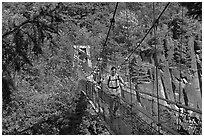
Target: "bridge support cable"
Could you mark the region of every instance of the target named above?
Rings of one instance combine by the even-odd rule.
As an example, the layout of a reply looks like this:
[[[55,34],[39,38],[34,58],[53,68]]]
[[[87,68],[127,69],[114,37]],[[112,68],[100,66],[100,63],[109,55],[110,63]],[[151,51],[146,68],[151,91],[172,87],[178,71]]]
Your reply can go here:
[[[115,8],[113,15],[114,16],[110,19],[110,23],[111,23],[109,27],[107,35],[105,41],[103,45],[103,49],[101,53],[100,52],[101,56],[97,61],[96,66],[95,64],[96,68],[92,69],[94,70],[88,75],[92,75],[97,68],[97,66],[99,66],[101,62],[102,61],[104,56],[103,57],[104,53],[103,54],[105,47],[106,49],[106,43],[107,43],[111,28],[112,28],[112,26],[115,22],[115,17],[117,9],[119,3],[117,1]]]
[[[125,97],[122,97],[124,103],[125,101],[126,105],[124,106],[127,106],[129,102],[129,108],[131,108],[131,102],[130,99],[128,103],[126,100],[123,99],[127,99],[129,98],[129,100],[131,96],[135,98],[136,96],[136,94],[131,92],[129,92],[125,90],[122,92],[126,92],[125,94]],[[167,99],[162,99],[164,98],[159,97],[159,99],[163,100],[169,103],[176,104],[177,106],[184,107],[186,109],[193,110],[191,111],[196,111],[196,108],[195,110],[191,108],[188,108],[184,105],[174,102]],[[167,129],[165,130],[172,134],[177,133],[175,134],[179,134],[174,131],[170,131],[173,129],[167,127],[169,126],[167,125],[162,122],[161,124],[162,132],[164,128],[165,129]],[[150,115],[148,115],[148,111],[146,110],[141,111],[143,110],[140,111],[140,112],[147,116],[150,116],[148,117],[149,119],[153,118],[154,123],[158,123],[158,119],[154,118]],[[105,96],[105,92],[103,91],[107,89],[102,89],[104,90],[99,92],[101,92],[100,95],[100,99],[101,97],[106,100],[109,98],[106,94]],[[157,96],[155,95],[151,95],[151,93],[147,93],[140,91],[139,93],[140,95],[143,94],[145,95],[146,94],[153,97],[157,98]],[[124,123],[122,123],[118,120],[120,119],[116,119],[118,124],[121,124],[118,126],[121,126],[122,124],[121,131],[122,131]],[[103,105],[105,103],[106,103],[108,102],[106,101],[103,101],[101,108],[107,107]],[[137,113],[137,112],[132,114],[134,114],[134,118],[133,122],[134,121],[139,118],[135,118],[135,117]],[[134,110],[136,108],[134,107],[138,108],[135,110],[140,110],[140,106],[139,108],[136,106],[133,106]],[[171,110],[176,111],[170,108],[169,110],[172,112],[173,111]],[[197,111],[198,113],[202,113],[203,112]],[[129,97],[126,96],[128,93],[129,95]],[[105,121],[107,122],[107,117]],[[108,101],[109,102],[111,102],[111,100]],[[127,132],[131,134],[133,133]],[[138,134],[136,133],[134,132],[134,134]],[[163,106],[166,108],[168,107]],[[130,127],[129,129],[131,129],[131,126]],[[104,115],[104,114],[105,113],[101,114]],[[131,89],[133,90],[132,87]],[[161,103],[160,106],[162,105]],[[94,89],[93,87],[92,89]],[[92,95],[91,93],[90,95]],[[129,124],[131,125],[131,123]]]
[[[112,101],[110,99],[108,102],[107,98],[108,100],[108,97],[104,91],[100,91],[99,93],[101,94],[99,95],[102,100],[102,97],[104,101],[102,102],[105,103]],[[116,130],[118,134],[119,132],[119,131],[122,133],[124,130],[124,125],[125,123],[120,120],[120,122],[119,119],[115,119],[118,120],[118,121],[117,121],[113,124],[112,125],[115,130],[116,126],[117,125],[113,125],[117,123],[121,125],[122,125],[122,127],[121,131],[120,131],[121,130]],[[90,91],[91,89],[94,90],[94,88],[90,88],[90,86],[86,85],[91,82],[86,82],[85,88],[87,95],[91,97],[90,99],[92,99],[94,101],[92,97],[91,98],[92,94]],[[131,132],[127,132],[126,130],[126,134],[127,133],[133,134]],[[105,113],[99,113],[101,117],[101,114],[105,115],[103,114]],[[107,120],[108,120],[106,117],[105,121],[108,122]],[[134,117],[134,121],[135,119],[136,114]],[[101,107],[105,107],[103,106],[105,105],[101,106]],[[82,85],[84,84],[79,84]],[[107,101],[105,101],[106,99]],[[143,112],[142,110],[141,112]],[[148,124],[147,122],[146,124]],[[131,104],[130,105],[131,107]],[[131,126],[130,127],[131,129]]]
[[[132,82],[131,71],[130,73],[131,64],[130,59],[128,59],[128,63],[126,64],[128,64],[128,68],[125,69],[129,69],[128,71],[129,73],[127,76],[129,80],[130,92],[132,93]],[[130,109],[131,117],[131,134],[134,134],[133,127],[134,127],[133,120],[133,103],[132,94],[131,95],[130,99],[131,101],[131,107],[130,105],[131,109],[130,107],[131,111]],[[125,10],[126,15],[126,19],[127,23],[126,21],[127,28],[126,26],[127,30],[125,31],[127,31],[126,33],[126,37],[129,41],[129,28],[130,24],[129,23],[129,19],[128,21],[129,17],[127,11],[128,8],[126,3],[126,12]],[[121,90],[122,92],[122,89]]]
[[[157,40],[156,29],[156,25],[157,24],[153,25],[153,29],[155,41],[154,43],[155,45],[154,44],[155,48],[155,60],[156,74],[155,73],[156,81],[156,86],[157,100],[157,112],[158,124],[157,122],[158,126],[158,131],[160,131],[160,108],[159,103],[160,105],[159,101],[159,97],[158,99],[159,95],[159,87],[158,83],[159,85],[158,80],[158,65],[157,50]],[[153,1],[153,19],[155,22],[155,4]]]
[[[149,120],[150,118],[155,124],[156,122],[156,126],[158,126],[157,123],[158,123],[158,119],[151,116],[151,114],[150,114],[145,110],[142,108],[131,104],[131,101],[128,102],[125,98],[121,98],[121,101],[122,99],[124,103],[125,101],[125,104],[129,106],[131,109],[131,105],[133,109],[132,110],[133,113],[131,113],[137,115],[138,112],[140,112],[144,115],[142,116],[146,116]],[[166,130],[171,134],[175,135],[179,135],[179,133],[178,133],[167,126],[161,123],[160,126],[162,127]],[[134,95],[133,94],[133,93],[129,92],[128,93],[132,94],[132,95],[129,95],[130,97]],[[148,123],[145,124],[150,125]]]
[[[160,108],[161,106],[161,111],[163,111],[162,107],[164,107],[169,108],[167,109],[171,111],[171,110],[176,111],[174,109],[164,105],[163,105],[161,100],[163,100],[167,102],[167,103],[174,104],[178,106],[179,110],[177,113],[177,115],[179,111],[179,116],[180,114],[180,107],[182,107],[188,110],[190,110],[194,111],[198,113],[202,113],[201,111],[197,111],[197,110],[181,104],[179,100],[179,102],[174,102],[170,100],[159,97],[159,93],[158,88],[159,90],[158,69],[158,62],[157,55],[155,57],[155,62],[156,72],[154,78],[156,81],[155,85],[156,95],[149,93],[142,92],[138,91],[135,92],[138,92],[141,96],[141,94],[151,96],[152,100],[151,99],[152,105],[152,111],[153,109],[153,101],[156,105],[157,102],[157,113],[158,111],[157,117],[153,117],[150,111],[150,113],[142,107],[135,106],[135,103],[133,107],[133,98],[135,98],[135,94],[133,93],[134,89],[133,89],[131,84],[132,79],[130,71],[127,73],[127,77],[130,85],[129,90],[129,99],[131,99],[127,101],[125,95],[121,98],[126,104],[129,108],[131,112],[130,117],[131,119],[129,124],[131,125],[129,129],[131,129],[131,131],[127,133],[135,134],[133,132],[133,121],[135,122],[136,119],[143,119],[137,115],[138,110],[140,112],[146,116],[153,121],[151,127],[157,127],[161,134],[163,133],[164,129],[168,132],[172,134],[179,134],[172,128],[165,124],[169,124],[167,123],[164,124],[162,120],[164,120],[160,116]],[[107,120],[114,120],[106,116],[105,110],[106,106],[110,106],[110,102],[114,100],[109,99],[108,95],[106,95],[104,86],[101,85],[100,97],[98,98],[102,98],[98,101],[99,109],[99,115],[103,115],[106,122],[111,122]],[[112,125],[112,128],[116,128],[114,124],[118,123],[117,124],[117,130],[114,132],[120,133],[120,126],[122,130],[123,128],[123,124],[120,119],[116,119],[115,122],[111,123]],[[155,20],[155,11],[154,2],[153,4],[153,12],[154,20],[152,28],[154,32],[155,41],[156,41],[156,23],[161,15],[158,17],[156,21]],[[127,66],[131,65],[130,64],[130,57],[129,55],[124,62],[128,61]],[[108,36],[110,32],[110,28],[105,42],[106,44],[108,37]],[[155,42],[155,52],[157,53],[157,46]],[[100,75],[102,75],[102,68],[100,68]],[[143,40],[139,43],[141,44],[144,39],[145,39],[146,35]],[[168,7],[168,3],[165,8],[164,9]],[[94,97],[94,94],[90,95]],[[124,105],[120,104],[120,107]],[[146,123],[147,125],[152,123]],[[181,77],[181,72],[180,74],[180,79]],[[163,9],[162,14],[164,11]],[[104,109],[101,109],[99,108],[103,108]],[[114,24],[110,23],[112,24],[111,26]],[[155,100],[152,99],[155,98]]]
[[[125,65],[124,64],[127,60],[128,62],[128,60],[137,49],[137,48],[141,46],[141,44],[145,39],[146,37],[151,31],[154,27],[159,21],[160,18],[164,12],[170,4],[170,2],[168,2],[166,6],[165,6],[163,10],[155,21],[154,23],[153,21],[153,24],[145,35],[140,41],[132,52],[125,58],[124,62],[122,62],[119,66]]]
[[[182,69],[181,65],[183,65],[181,63],[182,59],[182,55],[183,49],[182,51],[183,39],[183,35],[181,34],[180,46],[179,51],[180,51],[180,55],[179,70],[179,80],[180,78],[179,85],[179,104],[181,104],[181,91],[183,87],[181,86],[182,80]],[[181,109],[179,106],[178,124],[177,130],[179,131],[181,129],[180,120],[182,118],[181,113]],[[181,15],[182,13],[182,21],[181,28],[183,31],[183,6],[181,6],[181,11],[182,9],[181,13],[182,11]]]
[[[113,15],[113,16],[110,21],[111,23],[106,37],[104,45],[106,45],[109,35],[112,25],[114,25],[115,21],[114,17],[115,19],[115,17],[118,5],[118,3],[117,1],[115,8]]]
[[[105,70],[101,67],[104,67],[102,65],[106,60],[107,62],[106,57],[106,52],[105,54],[106,50],[107,44],[106,44],[108,40],[109,35],[112,27],[113,27],[114,30],[115,17],[118,5],[118,3],[117,1],[115,8],[113,15],[114,16],[110,19],[110,23],[111,23],[109,27],[108,32],[106,37],[105,42],[103,46],[102,53],[101,51],[101,56],[102,62],[99,64],[100,68],[99,67],[100,71],[100,75],[104,74],[103,73],[103,70]],[[101,87],[101,91],[103,91],[104,90],[102,84],[100,85]],[[111,122],[112,124],[112,119]],[[114,55],[115,57],[115,54]],[[102,79],[102,76],[101,77]],[[100,111],[99,112],[100,114]],[[103,112],[104,114],[104,111]]]
[[[153,108],[154,110],[153,106],[154,108],[154,100],[152,96],[152,103],[151,101],[152,105],[152,113],[151,111],[152,115],[152,117],[155,115],[157,114],[154,114]],[[152,95],[154,93],[155,89],[155,83],[154,85],[155,78],[155,74],[153,77],[153,86]],[[153,22],[152,20],[153,24],[155,20],[154,7],[154,2],[153,5]],[[157,89],[157,88],[156,87],[156,89]]]
[[[129,130],[127,129],[131,129],[131,126],[128,128],[128,126],[123,119],[121,122],[121,118],[115,119],[113,123],[111,125],[110,120],[111,120],[109,116],[107,115],[108,113],[105,114],[105,112],[108,106],[110,106],[110,104],[112,101],[111,99],[110,101],[110,96],[104,91],[105,89],[102,90],[98,92],[98,96],[101,101],[100,102],[102,103],[100,108],[103,112],[98,113],[101,118],[106,122],[115,133],[116,134],[133,134],[131,131],[127,131]],[[133,118],[134,124],[136,124],[140,127],[138,124],[137,119],[139,120],[140,118],[143,122],[142,121],[143,125],[147,125],[145,127],[147,128],[145,131],[143,134],[151,134],[150,129],[153,131],[154,128],[147,123],[136,115],[138,114],[137,110],[138,111],[144,116],[141,117],[147,116],[147,118],[153,120],[155,124],[156,123],[158,122],[157,119],[154,118],[144,110],[142,108],[135,106],[132,105],[133,108],[132,111],[134,115],[134,120]],[[87,81],[85,80],[81,80],[84,82],[80,82],[79,85],[80,86],[85,90],[87,95],[93,102],[92,104],[95,104],[96,100],[95,101],[93,97],[91,97],[93,93],[95,89],[90,87],[91,85],[92,87],[92,82]],[[126,99],[131,97],[131,94],[125,94],[129,96],[130,97],[121,98],[121,101],[122,99],[124,103],[120,105],[127,107],[128,105],[130,109],[131,107],[131,102],[127,102],[127,100]],[[179,134],[173,131],[173,130],[162,124],[160,126],[167,130],[170,134]],[[135,126],[134,129],[134,134],[139,134],[141,129],[139,131],[135,132]],[[154,130],[154,133],[152,134],[157,134]],[[92,89],[93,91],[89,91]],[[119,123],[121,125],[118,125]],[[129,91],[128,93],[130,93]],[[131,123],[129,124],[131,125]],[[117,125],[115,125],[116,123]],[[121,126],[121,130],[120,128]],[[133,95],[132,96],[133,98]],[[124,113],[124,110],[123,111]],[[147,127],[150,127],[148,128]],[[147,130],[149,131],[146,131]]]
[[[163,130],[163,125],[166,126],[168,126],[171,131],[170,127],[171,128],[176,132],[177,128],[177,123],[175,118],[178,118],[173,115],[179,112],[176,108],[171,108],[168,104],[167,106],[160,103],[161,113],[160,124],[161,122],[162,132]],[[189,117],[189,113],[192,113],[201,116],[202,114],[203,113],[199,110],[192,108],[189,107],[178,103],[170,100],[159,97],[160,100],[164,100],[165,101],[169,104],[173,104],[179,107],[183,108],[187,110],[190,110],[186,113],[182,113],[182,116],[190,118],[190,119],[194,119],[194,116],[190,117]],[[140,97],[142,101],[146,100],[150,102],[151,102],[151,100],[150,98],[154,97],[156,100],[157,96],[155,95],[153,95],[150,93],[139,91]],[[180,124],[188,124],[190,129],[196,129],[197,127],[197,125],[192,125],[192,121],[184,121]],[[144,106],[138,108],[144,108],[143,114],[148,115],[148,113],[151,111],[146,108],[147,107],[144,103]],[[164,114],[166,115],[168,119],[164,120],[165,116],[162,114]],[[157,117],[156,116],[155,119],[157,123],[158,121]],[[134,98],[136,98],[136,94],[133,94]],[[124,91],[126,92],[125,94],[129,93],[131,92]],[[198,121],[199,124],[202,121]],[[130,101],[129,104],[130,105],[131,105]],[[202,130],[198,130],[199,132]],[[153,102],[157,103],[156,101]],[[136,108],[138,107],[136,106],[135,106]],[[151,116],[153,118],[150,114],[149,116]],[[128,103],[127,101],[126,103]],[[166,113],[163,113],[164,112]]]
[[[110,19],[110,23],[111,23],[109,27],[107,35],[105,40],[101,54],[101,59],[102,57],[103,62],[106,61],[106,52],[105,54],[106,51],[108,38],[110,33],[110,31],[115,22],[115,17],[118,5],[118,3],[117,1],[113,15],[114,16]]]
[[[133,135],[133,126],[134,126],[133,123],[133,103],[132,94],[131,95],[131,99],[130,97],[131,101],[130,103],[132,104],[130,104],[131,110],[131,129],[132,131],[131,131]],[[132,80],[131,73],[129,69],[129,82],[130,89],[130,93],[132,93],[132,82],[131,83]],[[129,68],[130,70],[131,65],[130,60],[128,61],[129,63]]]
[[[177,106],[185,109],[188,110],[195,112],[199,114],[202,114],[202,111],[198,109],[193,108],[188,106],[186,106],[180,103],[169,100],[161,97],[158,97],[159,99],[165,101],[170,104],[173,104]],[[147,92],[141,91],[134,91],[137,92],[140,94],[147,95],[151,97],[157,98],[157,96],[153,94]],[[129,87],[126,88],[131,89]],[[136,95],[132,93],[132,94],[136,96]],[[173,108],[172,110],[174,110]]]

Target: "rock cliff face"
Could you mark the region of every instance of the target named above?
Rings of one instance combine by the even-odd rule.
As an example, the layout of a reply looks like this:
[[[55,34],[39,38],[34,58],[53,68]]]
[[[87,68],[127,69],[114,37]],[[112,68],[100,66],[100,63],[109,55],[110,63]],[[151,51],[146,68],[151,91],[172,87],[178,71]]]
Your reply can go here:
[[[185,57],[186,62],[182,63],[176,62],[175,57],[175,47],[178,46],[175,41],[170,38],[167,38],[165,43],[166,51],[157,52],[157,61],[154,57],[154,55],[148,55],[149,58],[152,58],[153,61],[149,62],[148,59],[141,61],[137,55],[132,63],[133,67],[132,71],[133,79],[134,83],[136,83],[140,91],[150,93],[157,96],[157,86],[158,88],[158,93],[159,97],[175,102],[179,103],[179,102],[183,105],[200,110],[202,110],[201,77],[201,71],[199,71],[199,63],[201,64],[199,56],[201,53],[195,51],[195,43],[193,37],[189,37],[187,43],[185,46],[186,50],[183,54],[185,53]],[[175,109],[175,105],[171,105],[164,101],[160,101],[160,104],[169,105]],[[141,74],[146,75],[149,81],[145,81]],[[156,74],[156,68],[154,62],[158,62],[157,66],[157,77]],[[190,56],[188,57],[185,52],[188,52]],[[141,67],[145,65],[147,67]]]
[[[202,114],[199,113],[202,112],[202,76],[201,65],[202,61],[201,54],[201,45],[197,44],[192,36],[185,39],[186,41],[183,45],[179,45],[178,41],[175,41],[169,37],[166,38],[163,47],[165,48],[160,48],[160,51],[155,52],[154,49],[149,49],[141,51],[140,55],[135,56],[131,63],[131,67],[130,71],[132,76],[132,82],[135,83],[136,90],[140,91],[139,97],[137,97],[137,101],[140,102],[141,106],[153,116],[159,119],[168,126],[182,134],[200,134],[201,130],[198,129],[199,133],[193,130],[191,131],[188,129],[194,129],[199,127],[202,120]],[[179,109],[179,104],[185,106]],[[157,98],[163,98],[162,100],[158,100]],[[192,121],[197,124],[192,125]],[[158,103],[160,104],[158,108]],[[190,110],[186,108],[191,108]],[[180,123],[178,128],[178,123]],[[181,53],[178,51],[182,51]],[[188,120],[193,119],[195,120]]]
[[[201,75],[202,77],[201,65],[202,61],[201,56],[201,43],[196,42],[195,38],[190,36],[184,38],[185,42],[181,43],[177,40],[171,39],[173,38],[167,36],[163,41],[165,41],[160,45],[158,45],[158,50],[155,50],[155,46],[153,44],[145,49],[140,49],[140,52],[136,53],[131,57],[130,62],[126,67],[127,70],[123,70],[122,75],[124,73],[128,74],[128,78],[125,76],[123,77],[127,79],[128,83],[131,75],[131,81],[135,88],[136,93],[133,93],[136,95],[133,102],[147,110],[149,114],[152,114],[152,116],[158,118],[161,114],[161,120],[166,121],[170,120],[166,124],[176,130],[180,130],[178,124],[178,122],[182,123],[181,127],[187,131],[188,131],[189,119],[196,117],[197,121],[201,121],[202,119],[200,112],[202,111],[202,88],[201,81],[202,83]],[[192,126],[192,129],[198,127],[198,123]],[[186,132],[186,134],[194,134],[194,130],[192,133]],[[158,101],[158,97],[160,98],[159,102]],[[158,106],[158,102],[160,105]]]

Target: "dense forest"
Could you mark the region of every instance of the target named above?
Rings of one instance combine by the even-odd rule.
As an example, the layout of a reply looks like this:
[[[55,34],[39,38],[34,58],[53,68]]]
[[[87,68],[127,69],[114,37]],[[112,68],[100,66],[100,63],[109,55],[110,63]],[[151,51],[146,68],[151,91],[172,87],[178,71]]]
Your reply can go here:
[[[202,110],[202,13],[202,3],[171,3],[161,17],[159,21],[155,22],[162,10],[167,3],[158,2],[154,3],[154,10],[151,2],[119,3],[114,20],[112,19],[114,12],[116,3],[88,2],[57,3],[41,2],[26,2],[22,3],[14,2],[3,2],[2,5],[2,134],[93,134],[109,134],[103,125],[101,125],[98,118],[93,116],[92,110],[87,100],[80,92],[77,88],[78,76],[78,72],[74,64],[74,45],[90,45],[91,63],[95,66],[99,57],[105,58],[103,65],[103,69],[107,69],[109,65],[120,65],[131,52],[133,55],[130,59],[131,65],[130,72],[133,76],[137,76],[132,82],[137,83],[140,89],[147,88],[143,81],[151,81],[153,78],[154,69],[150,69],[152,65],[158,67],[160,73],[159,79],[160,85],[165,91],[165,97],[173,101],[179,101],[187,106]],[[138,48],[134,50],[137,45],[154,23],[157,25],[154,30],[150,32]],[[113,24],[107,41],[106,39],[109,27],[112,21]],[[183,89],[182,96],[176,97],[181,87]],[[148,77],[144,79],[141,73],[145,73]],[[121,71],[126,69],[121,66]],[[157,44],[157,50],[154,49]]]

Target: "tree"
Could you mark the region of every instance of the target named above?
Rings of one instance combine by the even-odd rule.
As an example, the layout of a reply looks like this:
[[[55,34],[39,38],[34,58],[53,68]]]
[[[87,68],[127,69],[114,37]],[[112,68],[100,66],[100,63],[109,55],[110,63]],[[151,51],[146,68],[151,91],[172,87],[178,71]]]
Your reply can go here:
[[[181,2],[180,5],[187,8],[188,9],[187,16],[189,16],[200,21],[202,21],[202,2]]]
[[[2,26],[3,30],[2,39],[2,60],[3,76],[5,80],[3,88],[3,94],[9,92],[7,88],[4,88],[9,86],[7,79],[13,79],[12,75],[13,75],[15,71],[20,71],[24,66],[28,65],[32,66],[32,62],[36,55],[42,54],[42,48],[44,43],[48,42],[54,45],[53,36],[59,34],[58,25],[64,21],[63,16],[61,13],[63,6],[59,3],[42,3],[44,4],[28,2],[30,3],[2,3],[3,9],[3,19]],[[8,95],[10,94],[5,94]]]
[[[3,3],[3,17],[4,15],[8,18],[3,23],[3,36],[2,34],[3,42],[3,71],[9,71],[9,65],[15,68],[18,72],[24,64],[32,65],[31,61],[31,56],[28,55],[33,52],[35,55],[42,54],[42,47],[45,41],[53,42],[53,34],[59,34],[58,25],[63,22],[63,18],[61,14],[60,15],[60,10],[62,10],[62,6],[59,4],[52,4],[46,3],[41,5],[34,3]],[[18,7],[14,11],[13,7]],[[19,11],[15,13],[16,10]]]

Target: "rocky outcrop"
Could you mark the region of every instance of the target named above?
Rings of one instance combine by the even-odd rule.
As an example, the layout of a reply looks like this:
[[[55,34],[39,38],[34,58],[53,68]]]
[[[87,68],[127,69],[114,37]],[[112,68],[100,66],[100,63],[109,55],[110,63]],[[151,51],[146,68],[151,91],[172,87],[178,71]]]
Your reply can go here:
[[[156,69],[155,67],[151,67],[151,73],[149,74],[148,73],[147,69],[141,67],[137,69],[139,74],[142,71],[144,75],[149,75],[150,75],[150,77],[151,81],[147,82],[140,80],[141,82],[138,83],[139,80],[137,78],[137,83],[139,91],[140,91],[153,94],[153,95],[157,95],[157,88],[155,87],[158,87],[158,91],[159,97],[166,99],[167,99],[176,103],[180,103],[183,105],[193,108],[197,109],[202,110],[202,101],[201,94],[202,96],[201,87],[201,80],[199,79],[199,75],[198,62],[198,58],[196,61],[196,54],[194,46],[195,42],[193,37],[189,37],[187,44],[188,47],[184,47],[189,50],[190,50],[190,64],[190,68],[187,67],[189,66],[184,66],[188,63],[179,65],[179,63],[176,65],[174,61],[174,52],[175,46],[179,46],[177,42],[168,37],[165,42],[165,45],[166,54],[164,54],[165,52],[158,52],[157,55],[157,59],[156,61],[155,57],[153,62],[158,62],[158,66],[157,77],[156,74]],[[141,99],[143,103],[142,105],[147,107],[147,110],[153,110],[150,108],[151,104],[152,103],[144,100],[156,100],[156,98],[148,95],[142,95],[144,99]],[[170,105],[171,108],[179,108],[174,105],[169,104],[165,101],[160,101],[160,104],[165,105]],[[145,64],[153,65],[152,64],[151,62],[146,62]],[[137,64],[138,66],[137,60],[135,64],[134,70],[136,67]],[[150,49],[148,47],[148,54]],[[144,64],[144,61],[141,63],[139,64]],[[189,61],[187,57],[186,59],[188,61]],[[145,53],[145,49],[143,52]],[[150,56],[148,57],[152,57],[154,56]],[[137,77],[140,79],[138,75]]]

